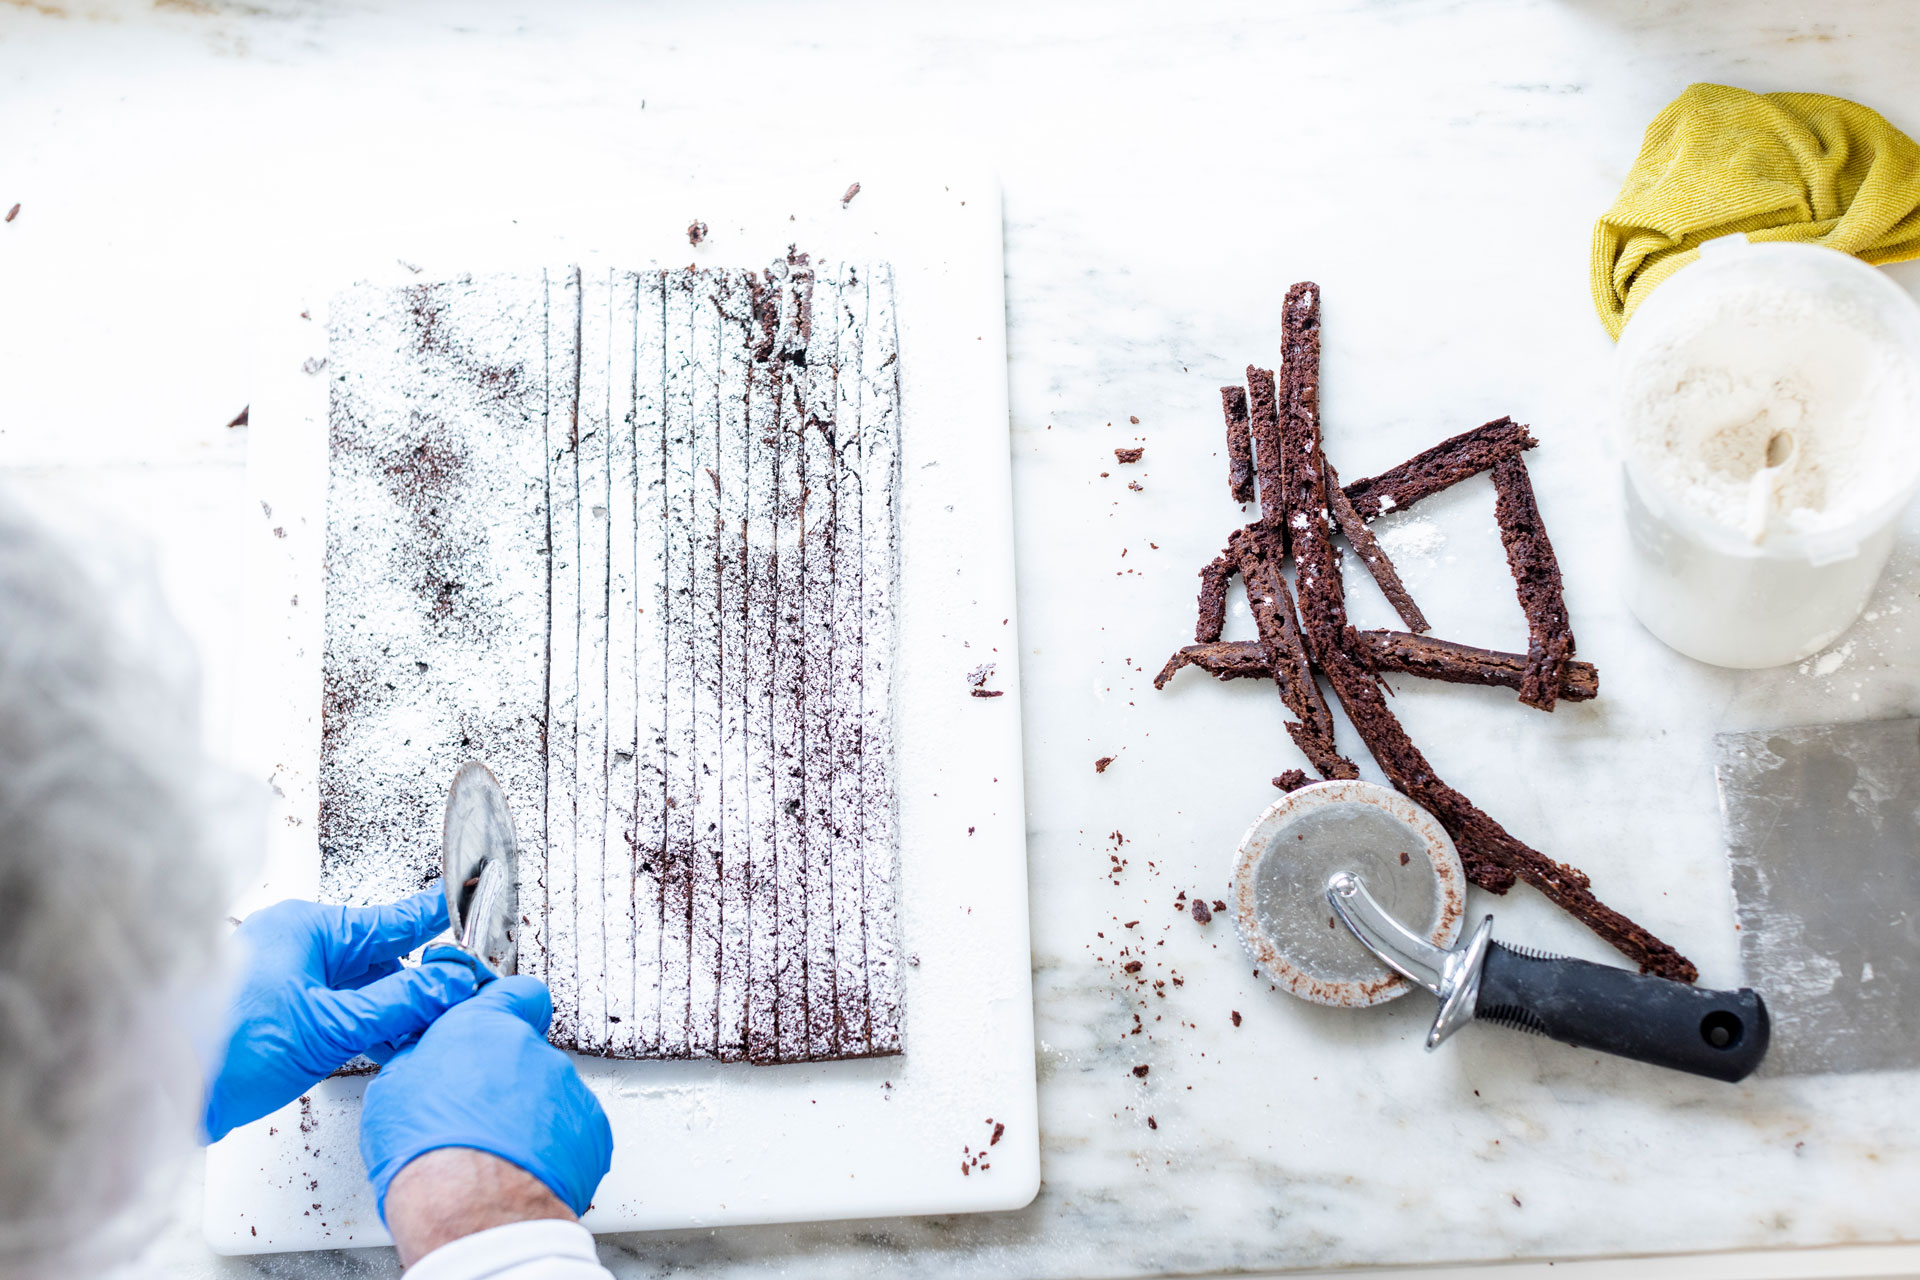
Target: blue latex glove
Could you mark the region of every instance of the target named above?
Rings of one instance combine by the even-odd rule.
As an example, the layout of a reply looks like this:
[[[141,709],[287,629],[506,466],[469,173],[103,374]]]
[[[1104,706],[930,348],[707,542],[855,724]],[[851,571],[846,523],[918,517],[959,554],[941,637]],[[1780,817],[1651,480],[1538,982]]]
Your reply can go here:
[[[391,1057],[397,1043],[418,1035],[447,1009],[472,995],[477,985],[470,967],[442,962],[404,968],[398,960],[447,928],[444,892],[435,887],[389,905],[366,907],[325,906],[305,901],[284,901],[250,915],[234,934],[244,953],[242,983],[231,1010],[225,1057],[209,1089],[203,1125],[209,1142],[288,1104],[354,1056],[365,1052],[380,1062]]]
[[[544,1039],[553,1011],[547,987],[530,976],[511,976],[497,980],[433,1024],[415,1045],[396,1054],[369,1086],[362,1106],[360,1148],[384,1223],[388,1186],[406,1164],[430,1151],[450,1147],[474,1148],[510,1162],[537,1178],[577,1214],[584,1213],[611,1163],[612,1135],[606,1115],[565,1054]]]

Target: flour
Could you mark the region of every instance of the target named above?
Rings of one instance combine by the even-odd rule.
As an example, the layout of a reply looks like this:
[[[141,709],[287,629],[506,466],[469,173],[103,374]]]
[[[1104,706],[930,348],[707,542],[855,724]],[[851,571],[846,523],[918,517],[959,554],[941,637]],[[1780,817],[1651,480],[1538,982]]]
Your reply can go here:
[[[1633,461],[1654,485],[1700,516],[1745,533],[1756,543],[1781,533],[1806,534],[1841,528],[1898,496],[1912,474],[1910,435],[1920,417],[1920,400],[1905,356],[1892,336],[1863,312],[1833,297],[1756,283],[1742,290],[1695,301],[1689,314],[1667,322],[1663,339],[1645,349],[1623,388],[1624,443]]]
[[[1382,548],[1396,564],[1433,564],[1446,541],[1445,534],[1429,519],[1415,518],[1375,527],[1376,538]],[[1388,509],[1383,501],[1382,512]]]

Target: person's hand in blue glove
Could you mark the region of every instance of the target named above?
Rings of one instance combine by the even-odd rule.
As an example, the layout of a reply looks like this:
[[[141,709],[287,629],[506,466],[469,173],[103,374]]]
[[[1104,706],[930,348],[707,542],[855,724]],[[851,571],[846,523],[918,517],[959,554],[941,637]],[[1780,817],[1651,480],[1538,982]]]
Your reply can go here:
[[[445,961],[405,967],[398,960],[443,931],[447,924],[445,896],[437,886],[389,905],[365,907],[326,906],[304,901],[285,901],[251,914],[234,934],[244,951],[242,983],[232,1005],[224,1059],[210,1086],[204,1119],[207,1140],[216,1141],[234,1128],[270,1114],[301,1095],[353,1057],[364,1052],[381,1062],[392,1056],[395,1045],[418,1035],[446,1010],[473,995],[477,983],[470,967]]]
[[[390,1226],[405,1263],[461,1233],[528,1218],[583,1214],[612,1161],[612,1133],[606,1115],[565,1054],[544,1039],[553,1011],[547,987],[530,976],[511,976],[494,981],[429,1027],[416,1044],[395,1054],[365,1092],[359,1144],[383,1221]],[[519,1175],[487,1157],[513,1165],[546,1188],[527,1185],[532,1197],[512,1191]],[[434,1178],[401,1175],[415,1162],[439,1168]],[[449,1184],[458,1180],[478,1203],[463,1205]],[[405,1192],[388,1201],[397,1178]]]

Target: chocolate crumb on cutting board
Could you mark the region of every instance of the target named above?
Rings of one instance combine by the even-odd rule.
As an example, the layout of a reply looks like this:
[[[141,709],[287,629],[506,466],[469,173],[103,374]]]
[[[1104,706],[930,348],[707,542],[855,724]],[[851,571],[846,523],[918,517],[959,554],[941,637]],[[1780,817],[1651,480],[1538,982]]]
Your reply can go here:
[[[10,223],[15,220],[21,210],[21,204],[17,202],[10,207],[3,221]]]
[[[1103,774],[1116,758],[1112,756],[1106,756],[1098,759],[1094,762],[1094,768],[1096,773]]]
[[[1205,901],[1197,897],[1191,902],[1190,913],[1195,922],[1203,926],[1211,923],[1212,913]]]
[[[860,192],[862,185],[858,182],[853,182],[846,190],[840,200],[844,209]]]
[[[1144,453],[1144,447],[1134,447],[1132,448],[1115,448],[1114,453],[1117,460],[1120,464],[1132,464],[1140,462]]]
[[[700,244],[707,238],[709,231],[708,225],[704,221],[696,220],[687,225],[686,233],[690,244],[696,246]]]
[[[243,408],[226,426],[230,429],[249,426],[250,405]]]

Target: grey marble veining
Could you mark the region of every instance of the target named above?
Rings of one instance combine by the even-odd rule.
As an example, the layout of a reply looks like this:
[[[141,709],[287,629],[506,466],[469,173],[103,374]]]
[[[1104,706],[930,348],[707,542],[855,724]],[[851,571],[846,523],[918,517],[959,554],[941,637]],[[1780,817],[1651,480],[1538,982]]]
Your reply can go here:
[[[1708,749],[1715,731],[1920,712],[1920,521],[1913,518],[1865,621],[1820,660],[1770,673],[1714,672],[1668,653],[1636,626],[1619,600],[1618,476],[1600,410],[1610,347],[1586,296],[1588,240],[1655,112],[1692,79],[1852,95],[1920,133],[1920,26],[1896,0],[1806,6],[1510,0],[1487,3],[976,6],[421,7],[362,13],[278,0],[251,10],[127,12],[116,23],[0,13],[20,193],[22,242],[64,269],[23,264],[0,333],[15,351],[36,331],[94,320],[84,300],[111,286],[135,316],[183,315],[172,327],[101,319],[144,376],[70,405],[71,363],[21,371],[15,423],[61,410],[89,445],[0,426],[0,460],[186,466],[216,455],[241,391],[249,255],[363,216],[422,220],[463,202],[511,203],[558,181],[584,200],[752,153],[773,128],[847,170],[890,149],[985,156],[1003,178],[1044,1188],[1019,1214],[607,1238],[602,1249],[617,1275],[1087,1277],[1804,1245],[1911,1238],[1920,1162],[1910,1073],[1719,1087],[1476,1027],[1430,1057],[1418,1047],[1431,1011],[1412,999],[1362,1015],[1308,1008],[1253,980],[1226,927],[1175,914],[1177,892],[1221,894],[1230,851],[1296,755],[1269,687],[1186,674],[1156,695],[1150,675],[1190,633],[1194,574],[1241,517],[1226,497],[1217,386],[1277,357],[1279,299],[1294,279],[1325,288],[1324,415],[1330,454],[1350,479],[1507,412],[1543,441],[1528,463],[1564,571],[1580,655],[1601,668],[1602,698],[1540,715],[1500,691],[1396,682],[1396,709],[1442,773],[1520,835],[1590,873],[1601,896],[1685,950],[1715,985],[1739,981]],[[1438,635],[1515,649],[1525,637],[1481,479],[1377,526]],[[158,1258],[176,1276],[395,1275],[389,1252],[217,1261],[199,1244],[189,1202]],[[1492,908],[1505,936],[1605,960],[1604,947],[1520,889]],[[1144,936],[1167,994],[1139,996],[1112,949],[1121,933]],[[1350,570],[1357,622],[1385,625],[1387,606]],[[1138,444],[1144,461],[1122,468],[1111,450]]]

